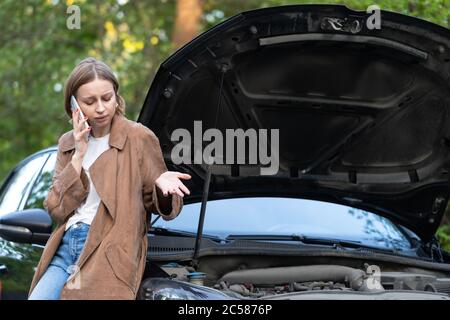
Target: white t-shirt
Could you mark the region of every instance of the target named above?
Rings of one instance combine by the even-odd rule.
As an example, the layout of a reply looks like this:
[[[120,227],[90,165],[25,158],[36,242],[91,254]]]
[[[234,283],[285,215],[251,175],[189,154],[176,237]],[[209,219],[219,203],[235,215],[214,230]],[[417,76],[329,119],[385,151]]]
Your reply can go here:
[[[76,209],[74,214],[67,222],[65,230],[69,229],[74,224],[78,222],[83,222],[90,225],[92,222],[96,213],[101,200],[90,177],[89,168],[102,153],[110,148],[109,143],[109,139],[110,133],[102,137],[96,138],[91,135],[89,137],[87,151],[83,159],[82,164],[83,169],[84,169],[89,180],[89,192],[85,202],[81,204],[79,208]]]

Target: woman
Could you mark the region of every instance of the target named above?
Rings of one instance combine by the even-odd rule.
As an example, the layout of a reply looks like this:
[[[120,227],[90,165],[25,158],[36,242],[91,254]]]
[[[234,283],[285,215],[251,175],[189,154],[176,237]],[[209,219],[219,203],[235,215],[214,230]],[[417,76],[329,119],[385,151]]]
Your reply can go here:
[[[113,73],[106,64],[93,58],[86,58],[77,65],[68,78],[65,89],[65,111],[72,119],[73,129],[59,137],[56,165],[51,188],[43,204],[57,225],[46,245],[31,284],[29,299],[135,299],[144,270],[147,250],[147,213],[154,212],[161,215],[166,221],[175,218],[181,210],[183,195],[190,192],[179,179],[191,179],[187,174],[167,171],[157,138],[152,131],[139,123],[129,120],[124,116],[125,102],[118,92],[119,85]],[[70,98],[73,94],[86,118],[80,119],[77,111],[71,112]],[[85,121],[90,125],[85,127]]]

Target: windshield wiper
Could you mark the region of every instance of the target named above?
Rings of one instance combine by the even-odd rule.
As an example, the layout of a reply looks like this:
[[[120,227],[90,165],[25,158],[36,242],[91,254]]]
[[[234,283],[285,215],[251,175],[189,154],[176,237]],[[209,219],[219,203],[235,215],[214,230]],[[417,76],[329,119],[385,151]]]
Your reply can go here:
[[[184,237],[195,238],[198,234],[195,232],[186,231],[182,230],[170,229],[159,227],[151,227],[148,232],[155,235],[172,236]],[[224,239],[218,236],[211,235],[207,235],[203,234],[202,237],[205,238],[210,239],[217,242],[226,241],[226,239]]]
[[[360,248],[369,248],[375,250],[380,250],[386,252],[397,253],[397,250],[392,249],[388,248],[381,248],[363,244],[361,241],[344,240],[340,239],[328,238],[320,238],[310,237],[302,235],[292,234],[294,235],[230,235],[225,238],[227,240],[255,240],[278,241],[298,241],[305,244],[331,245],[336,248],[340,246],[343,247],[348,247],[357,249]]]
[[[235,239],[244,240],[274,240],[285,241],[283,240],[290,241],[302,241],[305,237],[301,235],[294,235],[296,234],[290,235],[245,235],[241,234],[239,235],[228,235],[225,240],[237,240]]]

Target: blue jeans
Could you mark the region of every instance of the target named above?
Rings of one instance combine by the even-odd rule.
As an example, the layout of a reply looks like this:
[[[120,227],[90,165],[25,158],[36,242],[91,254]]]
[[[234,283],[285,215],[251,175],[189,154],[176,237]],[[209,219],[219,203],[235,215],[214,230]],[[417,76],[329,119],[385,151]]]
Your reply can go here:
[[[78,222],[66,230],[59,246],[47,269],[40,279],[29,297],[29,300],[59,300],[61,292],[65,284],[71,273],[72,269],[76,263],[83,249],[88,233],[90,225],[80,222]]]

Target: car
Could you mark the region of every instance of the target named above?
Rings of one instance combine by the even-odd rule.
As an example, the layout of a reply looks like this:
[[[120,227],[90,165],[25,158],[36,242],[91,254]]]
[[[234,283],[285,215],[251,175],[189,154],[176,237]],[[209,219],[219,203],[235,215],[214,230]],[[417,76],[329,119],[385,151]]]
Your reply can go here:
[[[363,299],[450,299],[450,254],[440,247],[435,235],[446,209],[450,194],[449,127],[450,33],[449,29],[412,17],[382,10],[380,30],[366,27],[367,13],[333,5],[295,5],[252,10],[236,15],[198,36],[162,63],[151,85],[138,119],[158,136],[168,169],[189,173],[193,178],[186,183],[191,192],[184,200],[183,210],[175,220],[167,221],[151,215],[147,264],[137,298],[148,300],[188,299],[260,300]],[[52,221],[41,205],[51,182],[57,147],[50,147],[22,161],[7,177],[0,190],[0,277],[3,299],[25,298],[36,263],[52,229]],[[279,137],[268,140],[268,150],[275,151],[278,167],[275,173],[261,174],[266,162],[250,162],[251,152],[235,153],[225,162],[212,152],[214,162],[195,162],[195,151],[183,162],[172,153],[180,141],[174,138],[173,131],[181,129],[194,136],[197,121],[206,129],[215,129],[226,137],[226,130],[278,130]],[[200,139],[200,147],[190,140],[185,150],[203,150],[209,139]]]

